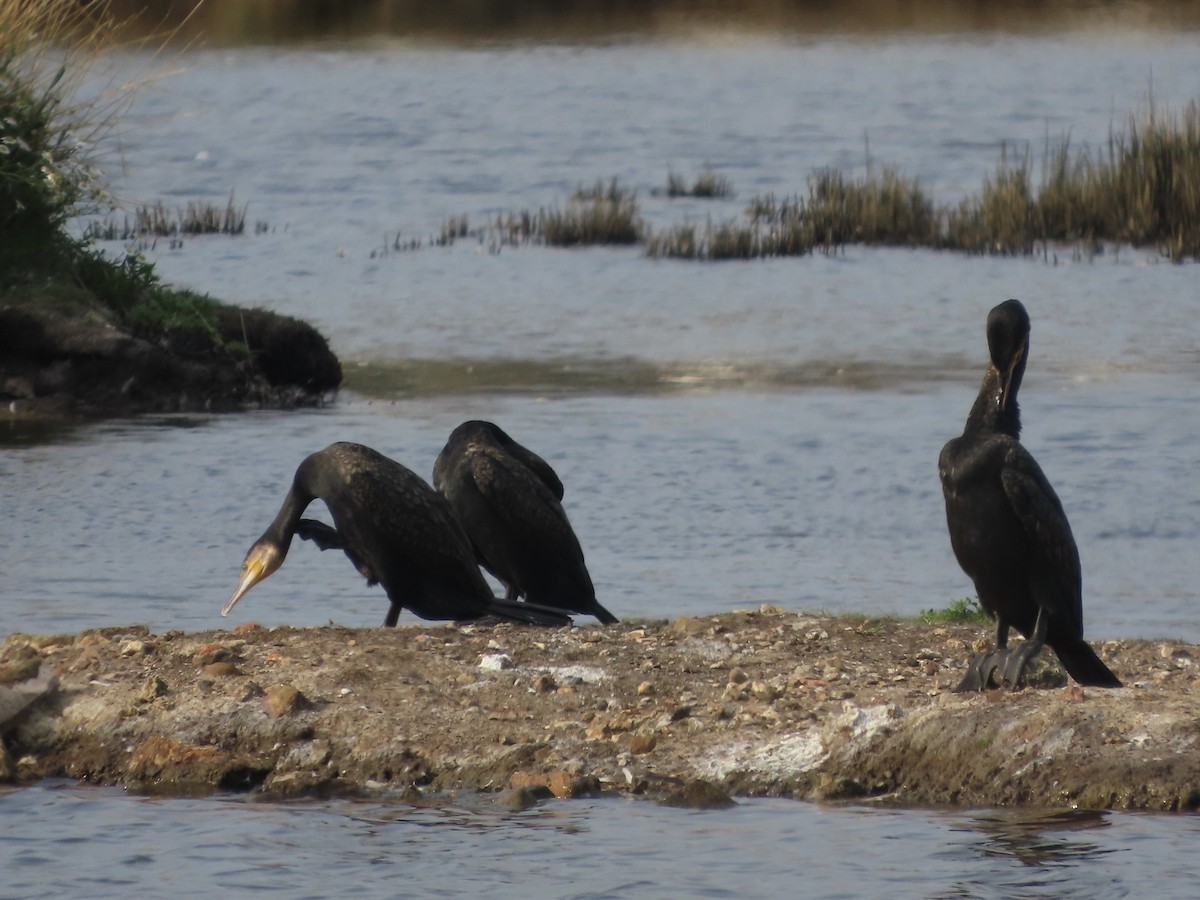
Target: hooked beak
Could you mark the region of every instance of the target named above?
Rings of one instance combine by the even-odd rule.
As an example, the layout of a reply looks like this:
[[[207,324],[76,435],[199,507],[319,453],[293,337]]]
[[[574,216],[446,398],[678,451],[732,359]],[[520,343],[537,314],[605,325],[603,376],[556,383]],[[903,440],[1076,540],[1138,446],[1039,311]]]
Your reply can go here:
[[[248,591],[275,571],[282,561],[278,554],[273,552],[268,548],[256,545],[248,554],[242,566],[240,583],[233,594],[220,611],[222,616],[227,616],[234,606]]]

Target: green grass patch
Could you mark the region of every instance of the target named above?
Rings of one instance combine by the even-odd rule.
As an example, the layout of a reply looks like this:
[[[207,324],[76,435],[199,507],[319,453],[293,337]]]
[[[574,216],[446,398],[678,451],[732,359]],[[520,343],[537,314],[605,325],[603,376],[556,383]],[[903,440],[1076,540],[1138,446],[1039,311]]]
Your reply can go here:
[[[982,624],[991,623],[991,619],[981,606],[976,598],[967,597],[952,601],[947,607],[940,609],[925,609],[917,616],[918,620],[926,624]]]

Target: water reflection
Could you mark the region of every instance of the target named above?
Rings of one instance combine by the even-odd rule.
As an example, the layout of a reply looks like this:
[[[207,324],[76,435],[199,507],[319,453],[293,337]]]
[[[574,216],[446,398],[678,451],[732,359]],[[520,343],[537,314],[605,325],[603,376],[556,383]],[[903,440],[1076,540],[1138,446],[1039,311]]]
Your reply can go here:
[[[0,419],[0,450],[11,448],[20,448],[67,443],[80,439],[79,423],[65,421],[29,419]]]
[[[1111,815],[1104,811],[1080,810],[1020,811],[999,810],[980,814],[972,820],[974,827],[984,835],[984,840],[976,846],[981,856],[1013,859],[1027,866],[1052,866],[1075,865],[1115,852],[1110,848],[1106,850],[1095,843],[1081,839],[1078,833],[1111,826]]]
[[[1014,810],[972,814],[746,799],[730,810],[701,812],[664,808],[645,800],[549,800],[530,810],[511,811],[494,795],[463,794],[414,804],[386,799],[254,802],[239,794],[200,799],[133,798],[117,790],[47,784],[0,795],[0,818],[22,821],[0,844],[5,896],[128,897],[131,888],[184,895],[270,890],[290,896],[458,896],[485,894],[490,897],[777,897],[797,894],[817,898],[908,897],[1056,897],[1189,896],[1200,871],[1193,847],[1200,825],[1194,817]]]
[[[1116,879],[1096,878],[1098,872],[1113,872],[1116,863],[1109,858],[1126,850],[1118,841],[1104,840],[1114,823],[1113,813],[1093,810],[991,810],[976,814],[950,829],[958,838],[953,849],[938,854],[963,864],[972,874],[955,882],[948,890],[933,895],[942,900],[987,897],[1019,898],[1128,896],[1129,886]]]

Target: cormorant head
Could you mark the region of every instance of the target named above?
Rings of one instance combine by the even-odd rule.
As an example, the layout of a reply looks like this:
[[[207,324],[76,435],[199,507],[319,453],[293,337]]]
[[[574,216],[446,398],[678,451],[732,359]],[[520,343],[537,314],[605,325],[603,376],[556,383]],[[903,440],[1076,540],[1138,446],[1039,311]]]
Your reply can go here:
[[[226,616],[240,599],[254,586],[274,573],[282,564],[286,555],[286,549],[275,540],[265,535],[252,545],[246,556],[241,568],[239,586],[221,610],[221,615]]]
[[[987,325],[988,346],[992,364],[1000,375],[999,390],[999,410],[1004,411],[1011,405],[1015,406],[1015,398],[1023,377],[1029,345],[1030,321],[1027,311],[1019,300],[1011,299],[994,307],[989,313]]]

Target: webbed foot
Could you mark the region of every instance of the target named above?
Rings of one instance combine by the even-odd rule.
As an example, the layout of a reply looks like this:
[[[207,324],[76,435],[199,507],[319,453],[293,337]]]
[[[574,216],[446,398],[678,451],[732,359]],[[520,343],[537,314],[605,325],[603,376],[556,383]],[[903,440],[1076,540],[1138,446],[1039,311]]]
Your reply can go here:
[[[954,691],[958,693],[965,692],[980,692],[995,686],[1000,686],[1000,680],[1003,676],[996,673],[1005,665],[1010,652],[1005,649],[997,649],[976,655],[968,664],[966,673]]]

